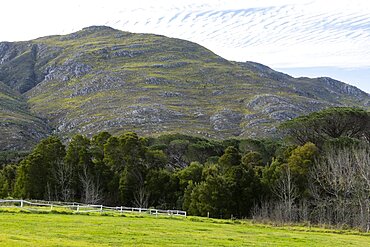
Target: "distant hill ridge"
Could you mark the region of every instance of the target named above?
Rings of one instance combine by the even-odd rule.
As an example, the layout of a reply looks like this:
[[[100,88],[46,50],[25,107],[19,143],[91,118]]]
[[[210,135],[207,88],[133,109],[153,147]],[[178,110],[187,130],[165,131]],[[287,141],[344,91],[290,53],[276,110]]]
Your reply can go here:
[[[332,106],[354,106],[370,109],[370,95],[357,88],[329,78],[295,78],[273,70],[266,66],[252,62],[234,62],[226,60],[203,47],[191,42],[157,35],[128,33],[103,26],[92,26],[68,35],[44,37],[24,42],[0,42],[0,132],[2,136],[0,140],[0,150],[27,150],[40,139],[52,133],[66,138],[77,133],[89,135],[105,130],[117,135],[123,131],[132,130],[144,135],[154,135],[171,132],[177,132],[214,138],[243,137],[262,137],[274,135],[277,125],[284,120]]]

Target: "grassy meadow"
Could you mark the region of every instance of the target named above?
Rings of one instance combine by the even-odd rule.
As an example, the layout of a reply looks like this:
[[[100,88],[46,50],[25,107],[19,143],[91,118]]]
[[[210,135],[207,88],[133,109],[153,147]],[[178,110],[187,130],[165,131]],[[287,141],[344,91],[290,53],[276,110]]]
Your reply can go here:
[[[276,227],[268,225],[253,224],[249,221],[242,221],[220,220],[195,217],[159,217],[135,214],[113,215],[95,213],[90,215],[80,214],[26,213],[0,209],[0,246],[127,246],[338,246],[370,246],[370,235],[351,231],[340,231],[309,227],[288,226],[282,227]]]

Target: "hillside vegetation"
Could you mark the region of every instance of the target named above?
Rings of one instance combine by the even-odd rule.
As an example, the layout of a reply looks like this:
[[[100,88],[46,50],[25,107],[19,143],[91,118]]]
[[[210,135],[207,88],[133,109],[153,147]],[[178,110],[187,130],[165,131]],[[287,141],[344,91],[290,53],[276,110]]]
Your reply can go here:
[[[46,37],[24,42],[0,42],[0,131],[2,135],[0,143],[0,150],[28,150],[44,136],[53,133],[67,139],[78,132],[90,136],[100,131],[106,130],[113,134],[121,134],[125,131],[134,131],[145,136],[176,132],[212,138],[247,137],[260,137],[276,135],[276,127],[278,123],[298,116],[332,106],[354,106],[370,109],[370,96],[356,88],[329,78],[296,78],[274,71],[263,65],[251,62],[240,63],[225,60],[203,47],[187,41],[148,34],[137,34],[125,32],[102,26],[93,26],[68,35]]]

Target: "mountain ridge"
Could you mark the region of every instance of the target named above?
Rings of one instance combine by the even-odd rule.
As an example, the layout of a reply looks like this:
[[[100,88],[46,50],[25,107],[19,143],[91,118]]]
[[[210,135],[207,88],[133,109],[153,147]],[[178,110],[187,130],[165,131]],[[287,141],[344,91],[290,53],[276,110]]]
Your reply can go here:
[[[10,90],[13,96],[25,109],[13,123],[11,130],[1,125],[0,130],[4,137],[0,145],[0,150],[17,149],[28,149],[41,138],[52,133],[67,138],[76,133],[91,135],[95,132],[106,130],[116,134],[129,130],[133,130],[145,135],[153,135],[171,132],[199,135],[211,138],[248,137],[264,137],[276,134],[276,127],[279,122],[332,106],[351,106],[370,109],[370,95],[355,87],[330,78],[295,78],[254,62],[236,62],[223,59],[207,49],[192,42],[150,34],[137,34],[120,31],[106,26],[91,26],[71,34],[48,36],[29,41],[15,42],[0,42],[0,96]],[[18,108],[10,111],[4,95],[0,100],[0,115],[3,123],[8,123],[11,115],[20,111]],[[35,129],[33,138],[23,133],[25,129]],[[29,123],[24,125],[24,119],[29,119]]]

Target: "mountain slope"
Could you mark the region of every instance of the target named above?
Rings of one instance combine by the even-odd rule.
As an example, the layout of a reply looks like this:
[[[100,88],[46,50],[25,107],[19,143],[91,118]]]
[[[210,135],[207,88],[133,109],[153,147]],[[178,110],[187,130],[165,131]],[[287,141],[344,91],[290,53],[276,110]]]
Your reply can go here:
[[[2,82],[0,82],[0,131],[1,135],[0,142],[0,150],[21,150],[28,149],[41,139],[46,137],[46,134],[50,131],[47,125],[44,121],[34,116],[29,110],[26,102],[23,97]]]
[[[356,88],[329,78],[294,78],[253,62],[240,63],[227,61],[201,46],[187,41],[148,34],[136,34],[119,31],[108,27],[95,26],[64,36],[50,36],[26,42],[0,43],[0,80],[10,89],[19,93],[20,99],[25,97],[29,108],[35,119],[46,119],[54,133],[67,137],[75,133],[93,134],[104,129],[116,134],[127,130],[133,130],[139,133],[153,135],[165,132],[176,132],[218,138],[224,138],[234,136],[247,137],[266,136],[274,134],[276,125],[280,122],[294,117],[331,106],[356,106],[370,109],[370,96]],[[48,126],[39,129],[40,136],[50,133]],[[14,141],[22,144],[23,137]],[[3,144],[0,149],[5,149]]]

